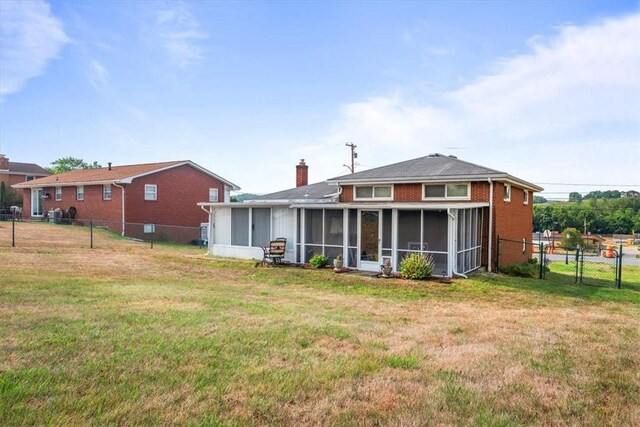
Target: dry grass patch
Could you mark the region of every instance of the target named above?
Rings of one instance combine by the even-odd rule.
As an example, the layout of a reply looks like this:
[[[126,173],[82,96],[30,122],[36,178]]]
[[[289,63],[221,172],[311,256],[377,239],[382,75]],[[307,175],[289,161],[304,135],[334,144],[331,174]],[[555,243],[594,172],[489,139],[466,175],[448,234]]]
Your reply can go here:
[[[640,306],[633,291],[597,290],[518,279],[487,277],[457,281],[452,285],[361,278],[311,270],[254,268],[252,262],[204,257],[201,250],[160,245],[153,248],[117,239],[97,250],[60,245],[54,248],[0,248],[0,401],[0,425],[51,424],[78,424],[351,425],[640,425]]]

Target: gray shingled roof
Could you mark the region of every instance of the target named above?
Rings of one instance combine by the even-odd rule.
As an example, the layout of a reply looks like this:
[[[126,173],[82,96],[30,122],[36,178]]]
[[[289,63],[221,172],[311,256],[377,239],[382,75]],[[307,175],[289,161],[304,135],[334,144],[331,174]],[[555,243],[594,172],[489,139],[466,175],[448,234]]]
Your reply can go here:
[[[261,196],[251,200],[253,201],[284,200],[302,200],[309,199],[307,200],[321,199],[325,198],[327,195],[336,193],[338,189],[335,185],[331,185],[326,182],[317,183],[281,191]]]
[[[36,164],[30,163],[13,162],[9,161],[9,166],[8,170],[11,172],[23,173],[26,175],[30,175],[47,176],[51,174],[45,169]]]
[[[338,177],[328,180],[343,182],[370,180],[374,181],[385,180],[403,180],[414,179],[418,181],[443,178],[462,177],[483,177],[499,175],[505,175],[505,173],[464,161],[448,156],[441,154],[432,154],[427,156],[409,160],[364,171]]]

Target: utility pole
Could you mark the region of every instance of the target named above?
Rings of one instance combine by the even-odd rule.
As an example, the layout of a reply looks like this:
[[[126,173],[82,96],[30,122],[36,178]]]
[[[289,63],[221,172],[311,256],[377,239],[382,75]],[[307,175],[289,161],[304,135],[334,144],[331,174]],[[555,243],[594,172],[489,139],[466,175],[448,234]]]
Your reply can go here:
[[[345,164],[344,166],[348,168],[352,174],[355,172],[355,159],[357,158],[357,154],[355,151],[356,145],[350,142],[346,143],[345,145],[351,148],[351,166]]]

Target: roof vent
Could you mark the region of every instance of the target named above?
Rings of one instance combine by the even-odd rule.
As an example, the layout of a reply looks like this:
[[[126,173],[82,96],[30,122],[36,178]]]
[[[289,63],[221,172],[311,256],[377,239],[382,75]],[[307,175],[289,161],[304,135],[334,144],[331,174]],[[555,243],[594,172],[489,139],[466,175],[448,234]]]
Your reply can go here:
[[[111,171],[112,169],[112,162],[108,162],[108,170]]]
[[[427,156],[430,157],[438,157],[438,153],[431,153]]]
[[[453,155],[449,155],[450,158],[457,159],[457,156]]]

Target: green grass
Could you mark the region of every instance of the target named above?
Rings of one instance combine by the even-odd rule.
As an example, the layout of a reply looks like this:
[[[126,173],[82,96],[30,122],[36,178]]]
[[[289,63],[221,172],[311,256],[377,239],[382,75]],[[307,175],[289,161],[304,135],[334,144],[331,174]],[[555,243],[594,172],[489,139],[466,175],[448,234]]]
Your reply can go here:
[[[640,415],[640,292],[631,286],[620,290],[483,274],[451,284],[371,279],[319,270],[287,268],[254,268],[254,262],[204,257],[198,248],[166,246],[149,247],[121,242],[112,249],[66,249],[44,252],[36,248],[0,249],[0,414],[0,425],[63,424],[86,425],[123,424],[288,425],[322,424],[335,425],[407,424],[412,425],[632,425]]]

